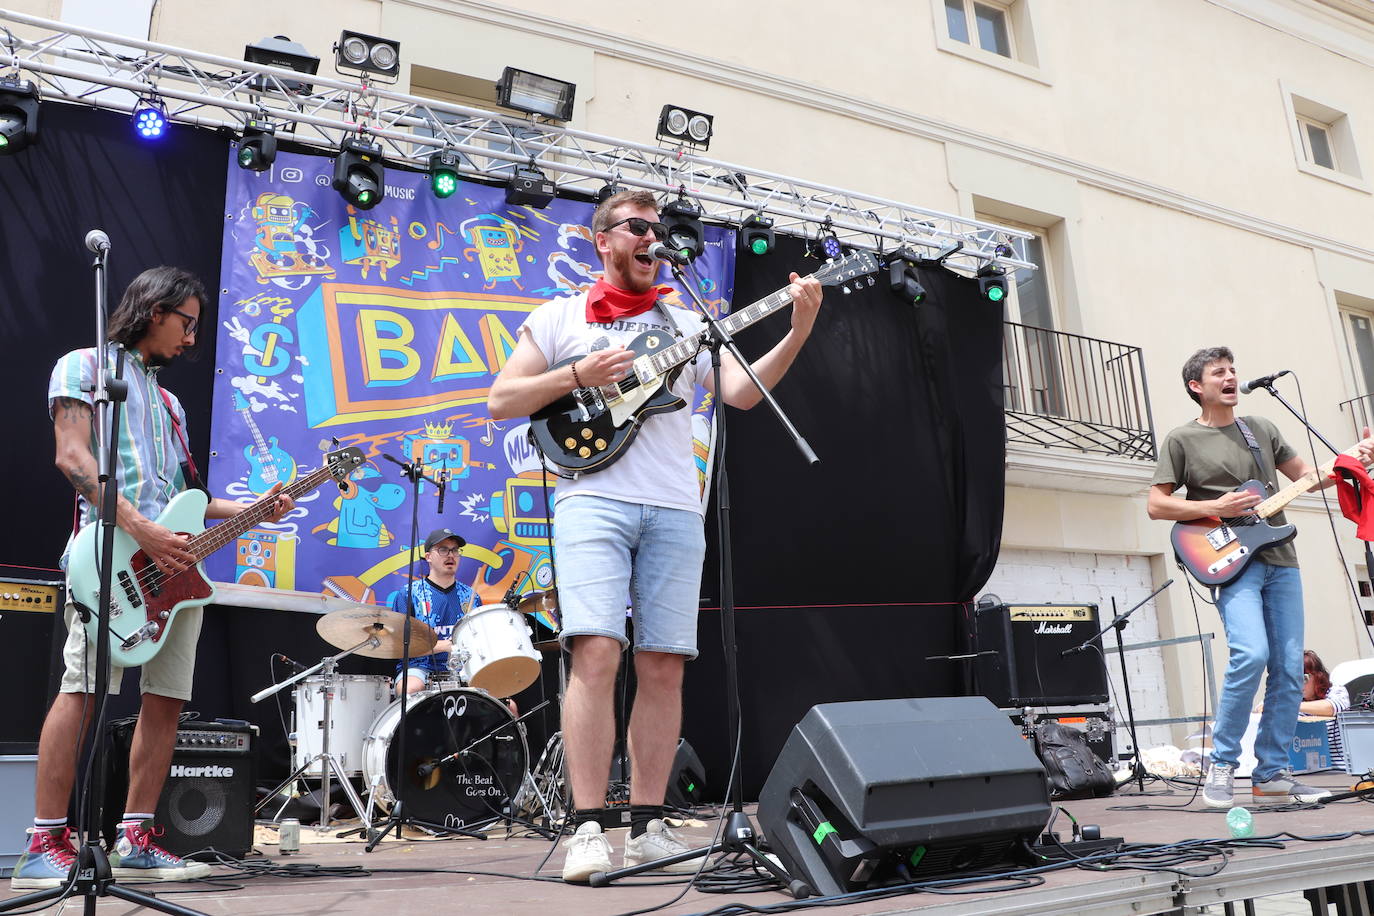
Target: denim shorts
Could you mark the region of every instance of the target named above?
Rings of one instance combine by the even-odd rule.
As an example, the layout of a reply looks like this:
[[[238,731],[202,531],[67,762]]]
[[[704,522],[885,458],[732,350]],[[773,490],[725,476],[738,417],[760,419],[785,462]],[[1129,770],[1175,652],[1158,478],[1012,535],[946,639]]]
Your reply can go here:
[[[580,493],[557,502],[555,513],[555,562],[562,627],[560,638],[565,644],[576,635],[599,635],[614,638],[626,646],[625,610],[628,601],[634,618],[635,651],[652,651],[695,657],[699,591],[705,551],[703,516],[693,511],[638,504]]]

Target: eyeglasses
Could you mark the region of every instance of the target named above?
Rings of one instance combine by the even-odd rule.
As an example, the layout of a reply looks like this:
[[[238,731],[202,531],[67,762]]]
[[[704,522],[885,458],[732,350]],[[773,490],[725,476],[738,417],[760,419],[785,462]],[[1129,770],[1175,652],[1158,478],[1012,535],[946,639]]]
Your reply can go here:
[[[431,551],[442,556],[458,556],[462,554],[462,547],[457,548],[441,546],[437,546],[431,549]]]
[[[636,237],[643,237],[651,228],[658,240],[667,240],[669,228],[661,222],[653,222],[637,217],[628,217],[608,226],[606,232],[624,224],[629,232]]]
[[[184,325],[184,334],[188,336],[194,336],[197,331],[199,323],[199,319],[195,316],[190,315],[176,308],[172,308],[167,310],[177,315],[183,319]]]

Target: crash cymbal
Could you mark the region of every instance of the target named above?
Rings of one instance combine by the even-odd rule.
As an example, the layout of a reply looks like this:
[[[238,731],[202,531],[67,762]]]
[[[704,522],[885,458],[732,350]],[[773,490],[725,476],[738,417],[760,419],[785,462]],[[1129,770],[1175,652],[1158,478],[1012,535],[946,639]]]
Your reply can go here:
[[[373,605],[359,604],[330,612],[318,620],[316,629],[320,636],[332,645],[341,649],[351,649],[370,637],[375,637],[378,644],[354,650],[354,654],[370,658],[393,659],[402,657],[405,617],[386,608]],[[437,636],[431,627],[421,621],[411,619],[410,656],[413,658],[431,654],[437,641]]]
[[[560,651],[560,641],[556,639],[537,642],[533,642],[532,647],[536,650],[546,654],[554,654]]]
[[[517,600],[516,608],[519,612],[531,615],[536,615],[543,612],[547,619],[553,623],[555,630],[560,625],[557,600],[557,588],[533,591],[520,596]]]

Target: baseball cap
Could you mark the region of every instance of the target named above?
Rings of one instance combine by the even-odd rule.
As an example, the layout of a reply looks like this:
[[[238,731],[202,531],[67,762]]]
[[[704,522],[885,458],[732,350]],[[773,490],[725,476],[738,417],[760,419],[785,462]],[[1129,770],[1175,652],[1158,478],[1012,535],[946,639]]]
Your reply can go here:
[[[447,528],[437,528],[428,535],[424,543],[424,547],[426,554],[438,544],[447,539],[456,539],[460,548],[466,546],[466,541],[464,538]]]

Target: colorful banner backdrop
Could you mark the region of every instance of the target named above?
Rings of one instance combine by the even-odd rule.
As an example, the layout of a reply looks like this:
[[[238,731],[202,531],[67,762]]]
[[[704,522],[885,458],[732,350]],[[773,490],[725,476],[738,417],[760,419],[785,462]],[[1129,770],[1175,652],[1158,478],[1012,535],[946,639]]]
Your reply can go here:
[[[330,593],[366,602],[383,602],[403,585],[411,541],[412,487],[388,456],[451,475],[441,515],[434,485],[420,484],[417,541],[442,524],[469,541],[458,576],[478,589],[483,603],[495,603],[513,583],[522,593],[552,586],[548,536],[554,478],[546,480],[526,436],[527,422],[492,422],[485,407],[489,385],[513,350],[521,322],[541,301],[587,289],[601,272],[590,235],[592,205],[556,199],[547,210],[507,206],[503,189],[464,183],[449,200],[434,199],[425,175],[388,169],[386,199],[371,211],[355,211],[331,188],[332,160],[282,152],[269,172],[240,170],[230,152],[209,478],[214,493],[245,501],[320,466],[322,450],[356,444],[369,459],[341,490],[330,483],[302,499],[283,522],[252,530],[205,562],[212,580]],[[733,284],[734,232],[707,227],[707,252],[697,261],[702,296],[718,314],[727,311]],[[698,466],[705,487],[712,398],[700,388],[693,404]],[[675,289],[670,301],[691,305],[684,292]]]

